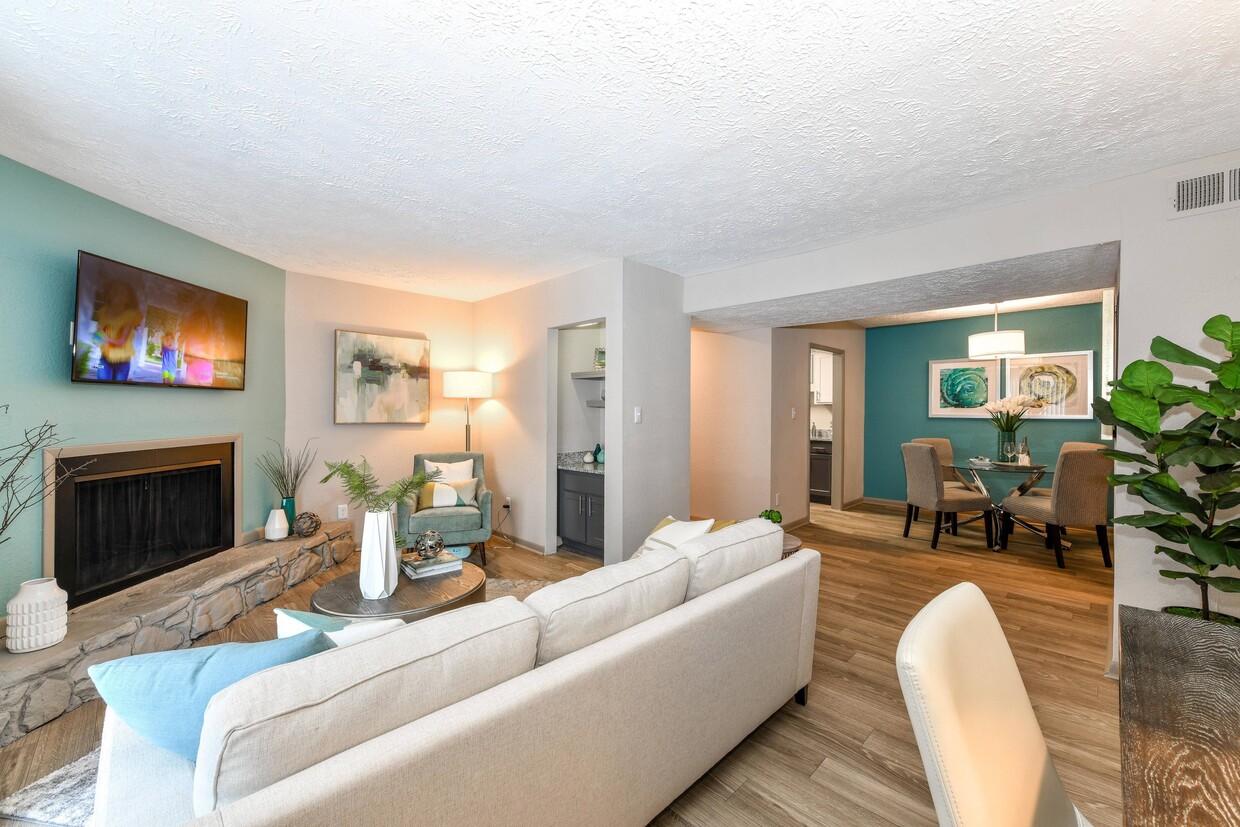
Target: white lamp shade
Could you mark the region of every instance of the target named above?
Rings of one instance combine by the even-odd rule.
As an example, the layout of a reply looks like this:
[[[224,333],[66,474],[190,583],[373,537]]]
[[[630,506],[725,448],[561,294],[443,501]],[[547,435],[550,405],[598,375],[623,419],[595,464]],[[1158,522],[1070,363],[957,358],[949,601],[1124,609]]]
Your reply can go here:
[[[985,359],[1008,358],[1025,355],[1025,334],[1023,330],[993,330],[968,336],[968,346],[969,358],[978,360]]]
[[[448,398],[471,398],[478,399],[491,397],[493,393],[493,374],[479,371],[444,371],[443,376],[443,397]]]

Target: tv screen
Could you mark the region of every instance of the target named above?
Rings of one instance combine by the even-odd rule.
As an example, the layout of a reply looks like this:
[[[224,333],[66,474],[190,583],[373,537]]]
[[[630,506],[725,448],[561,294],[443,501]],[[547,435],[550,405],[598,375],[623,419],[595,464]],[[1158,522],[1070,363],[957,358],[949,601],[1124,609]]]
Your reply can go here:
[[[72,373],[72,381],[121,384],[244,390],[247,316],[248,304],[245,300],[81,251],[79,253]]]

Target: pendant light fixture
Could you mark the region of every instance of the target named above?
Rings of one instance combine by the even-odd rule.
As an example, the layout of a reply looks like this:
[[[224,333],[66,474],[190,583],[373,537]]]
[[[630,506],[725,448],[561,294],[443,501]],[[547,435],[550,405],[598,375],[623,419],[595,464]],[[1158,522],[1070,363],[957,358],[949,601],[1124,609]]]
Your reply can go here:
[[[968,337],[969,360],[978,360],[1001,359],[1025,355],[1025,332],[1021,330],[1000,330],[998,326],[998,303],[994,304],[994,330],[987,332],[973,334]]]

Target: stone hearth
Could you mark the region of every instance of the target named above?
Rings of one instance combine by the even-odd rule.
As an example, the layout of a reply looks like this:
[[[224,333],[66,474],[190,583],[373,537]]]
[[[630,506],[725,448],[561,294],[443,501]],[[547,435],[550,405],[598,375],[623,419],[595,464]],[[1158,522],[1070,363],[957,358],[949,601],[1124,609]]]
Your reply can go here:
[[[90,665],[129,655],[187,647],[198,637],[219,629],[308,578],[347,559],[356,549],[351,522],[328,522],[317,535],[271,542],[261,541],[229,550],[69,611],[67,638],[56,646],[30,653],[14,654],[0,648],[0,746],[8,744],[33,729],[98,696],[86,670]],[[4,632],[4,621],[0,618],[0,639]]]

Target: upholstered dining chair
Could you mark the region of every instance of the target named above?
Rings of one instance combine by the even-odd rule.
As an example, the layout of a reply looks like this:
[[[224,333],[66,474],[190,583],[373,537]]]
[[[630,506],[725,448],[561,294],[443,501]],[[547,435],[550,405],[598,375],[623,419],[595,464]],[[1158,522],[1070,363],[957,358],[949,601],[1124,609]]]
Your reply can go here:
[[[1083,442],[1069,441],[1062,444],[1060,450],[1060,454],[1067,451],[1080,450],[1096,451],[1109,447],[1100,443]],[[1031,496],[1049,497],[1051,493],[1051,488],[1033,488],[1026,491],[1026,496],[1033,495]]]
[[[934,447],[925,443],[906,443],[901,446],[906,472],[907,494],[906,516],[903,537],[908,537],[915,509],[926,509],[934,511],[935,517],[931,543],[931,549],[937,547],[945,516],[949,519],[952,532],[956,533],[959,512],[982,511],[988,548],[993,544],[992,520],[993,504],[987,495],[961,488],[949,488],[944,485],[943,467]]]
[[[492,535],[492,492],[487,489],[484,454],[480,452],[448,452],[444,453],[414,454],[413,473],[426,470],[426,462],[443,463],[455,463],[473,459],[473,477],[478,480],[475,495],[477,504],[418,509],[398,504],[398,526],[411,542],[420,534],[431,529],[442,534],[445,546],[470,546],[479,553],[482,564],[486,566],[486,543]]]
[[[1097,449],[1060,450],[1049,495],[1010,494],[1001,504],[1003,515],[1000,528],[1000,546],[1005,549],[1014,527],[1013,516],[1045,523],[1047,544],[1054,549],[1058,568],[1065,568],[1062,526],[1094,526],[1106,568],[1112,566],[1107,530],[1109,482],[1107,478],[1115,463]]]
[[[958,471],[953,467],[954,457],[954,450],[950,439],[930,437],[928,438],[915,438],[911,440],[913,443],[929,445],[934,448],[943,470],[944,483],[946,487],[954,487],[972,490],[960,477]],[[914,519],[918,518],[915,513]]]
[[[1089,827],[1089,823],[1071,801],[1054,766],[1020,674],[1000,624],[980,588],[966,581],[936,596],[912,620],[903,633],[895,656],[898,675],[926,773],[939,823],[942,827]]]

